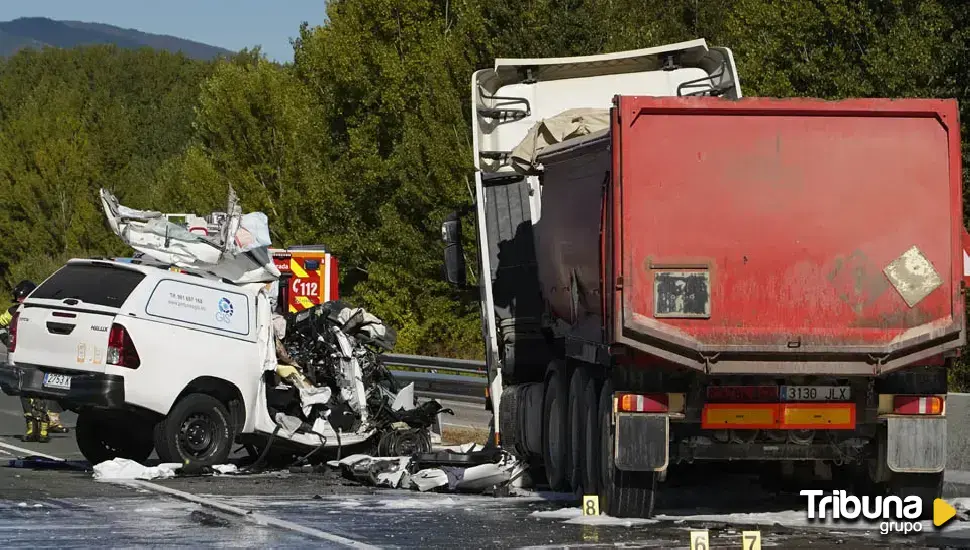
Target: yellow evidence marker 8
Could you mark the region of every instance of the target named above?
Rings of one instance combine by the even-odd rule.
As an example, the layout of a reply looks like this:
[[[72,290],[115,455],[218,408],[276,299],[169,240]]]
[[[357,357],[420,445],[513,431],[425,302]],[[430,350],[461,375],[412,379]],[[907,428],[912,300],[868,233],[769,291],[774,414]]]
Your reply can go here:
[[[742,544],[743,550],[761,550],[761,538],[760,531],[742,531]]]
[[[599,506],[599,497],[595,495],[584,495],[583,500],[582,507],[583,515],[587,516],[596,515],[600,515]]]
[[[690,550],[710,550],[708,530],[692,530],[690,533]]]

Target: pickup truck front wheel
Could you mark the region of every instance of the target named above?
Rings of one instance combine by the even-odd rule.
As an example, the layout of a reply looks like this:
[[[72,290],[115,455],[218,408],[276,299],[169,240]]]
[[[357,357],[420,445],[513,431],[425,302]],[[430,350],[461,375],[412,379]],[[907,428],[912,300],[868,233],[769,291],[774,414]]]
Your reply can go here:
[[[226,463],[233,439],[231,424],[228,411],[220,401],[207,394],[193,393],[186,396],[176,403],[167,416],[156,425],[154,434],[155,448],[162,462],[182,463],[184,469],[189,469]]]

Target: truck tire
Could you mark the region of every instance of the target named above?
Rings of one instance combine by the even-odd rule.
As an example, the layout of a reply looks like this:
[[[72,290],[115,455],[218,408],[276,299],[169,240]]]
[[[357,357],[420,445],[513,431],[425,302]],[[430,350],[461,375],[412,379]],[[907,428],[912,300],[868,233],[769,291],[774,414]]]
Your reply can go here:
[[[615,436],[612,424],[612,404],[613,384],[608,379],[603,385],[599,400],[601,450],[600,507],[608,516],[620,518],[650,518],[654,515],[655,497],[657,486],[657,475],[653,472],[629,472],[618,470],[615,466],[613,453]]]
[[[228,411],[220,401],[206,394],[192,393],[179,400],[165,418],[156,425],[154,436],[156,449],[162,462],[174,462],[183,464],[186,469],[223,464],[228,456],[234,437]]]
[[[523,458],[525,454],[520,427],[521,423],[521,417],[520,410],[524,387],[520,385],[512,385],[502,389],[499,407],[499,418],[501,445],[505,450]]]
[[[555,491],[568,491],[568,486],[567,474],[568,470],[568,458],[567,451],[569,447],[567,424],[567,389],[563,375],[564,369],[555,363],[550,368],[551,373],[546,383],[543,404],[543,418],[544,422],[543,439],[543,463],[550,490]]]
[[[154,449],[152,438],[152,426],[137,419],[105,411],[85,409],[78,414],[75,430],[75,436],[78,449],[87,461],[94,465],[117,458],[123,458],[143,463],[150,457]]]
[[[582,412],[583,419],[581,429],[583,433],[584,445],[584,457],[581,462],[583,475],[582,482],[584,493],[592,495],[597,494],[600,488],[601,449],[599,419],[599,407],[600,381],[595,378],[589,378],[584,389],[583,400],[584,408]]]
[[[519,416],[519,423],[520,435],[524,450],[534,457],[541,457],[544,453],[543,435],[545,431],[544,424],[543,402],[544,396],[544,383],[530,383],[522,386],[522,391],[520,395]]]
[[[920,473],[894,473],[888,483],[888,491],[891,496],[897,496],[902,499],[911,496],[919,496],[922,501],[922,514],[919,520],[931,520],[933,516],[933,508],[934,500],[942,496],[944,477],[944,472],[926,474]]]
[[[567,476],[570,488],[574,493],[583,494],[584,485],[583,464],[585,462],[586,448],[584,424],[585,420],[584,416],[587,405],[585,401],[585,391],[590,377],[586,366],[581,365],[576,367],[571,377],[568,394],[568,429],[570,433],[568,450],[569,458],[567,462],[570,467]]]

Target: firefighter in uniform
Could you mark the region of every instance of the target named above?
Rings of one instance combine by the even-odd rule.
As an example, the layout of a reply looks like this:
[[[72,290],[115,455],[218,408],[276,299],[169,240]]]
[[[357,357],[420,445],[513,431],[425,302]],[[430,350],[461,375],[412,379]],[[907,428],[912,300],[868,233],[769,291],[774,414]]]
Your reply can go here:
[[[68,430],[62,426],[59,417],[59,413],[51,411],[51,404],[46,400],[37,398],[21,397],[21,402],[26,423],[26,429],[22,439],[26,442],[46,442],[50,441],[49,432],[60,433],[66,433]],[[32,282],[25,280],[17,284],[13,291],[14,304],[0,314],[0,328],[8,328],[17,309],[26,298],[37,286]]]

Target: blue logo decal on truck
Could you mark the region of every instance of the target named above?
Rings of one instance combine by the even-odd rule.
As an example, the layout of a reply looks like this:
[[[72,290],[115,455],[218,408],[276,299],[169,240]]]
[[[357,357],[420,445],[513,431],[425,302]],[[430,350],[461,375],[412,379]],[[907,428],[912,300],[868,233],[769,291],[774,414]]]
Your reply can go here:
[[[228,324],[230,323],[234,310],[232,303],[227,298],[223,297],[218,301],[218,310],[215,316],[216,320],[223,323]]]

